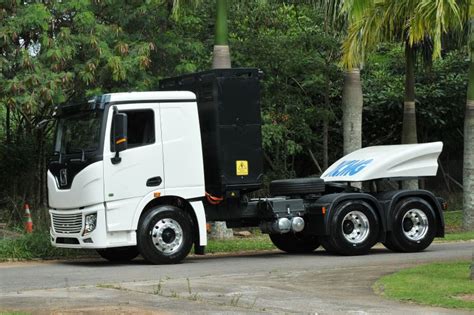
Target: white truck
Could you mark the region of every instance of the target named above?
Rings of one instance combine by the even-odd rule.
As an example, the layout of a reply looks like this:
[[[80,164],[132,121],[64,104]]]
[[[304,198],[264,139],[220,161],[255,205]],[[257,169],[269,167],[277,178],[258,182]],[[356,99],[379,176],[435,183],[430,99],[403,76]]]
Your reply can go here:
[[[367,147],[349,154],[330,166],[320,178],[307,178],[272,181],[268,198],[251,199],[252,193],[262,187],[263,169],[260,104],[260,72],[256,69],[228,69],[203,72],[160,81],[160,91],[105,94],[82,104],[58,106],[57,111],[57,128],[53,155],[48,168],[48,191],[51,222],[51,243],[56,247],[96,249],[101,256],[111,261],[128,261],[140,254],[148,261],[155,264],[178,263],[186,257],[194,244],[195,253],[203,254],[207,242],[206,221],[226,221],[229,227],[260,227],[261,231],[268,234],[276,247],[289,253],[312,252],[321,245],[328,251],[344,255],[365,254],[379,241],[391,250],[405,252],[420,251],[428,247],[436,236],[444,237],[443,200],[424,190],[381,190],[382,182],[436,175],[438,157],[442,149],[442,142],[420,144]],[[354,186],[353,182],[369,182],[370,189],[364,191]]]

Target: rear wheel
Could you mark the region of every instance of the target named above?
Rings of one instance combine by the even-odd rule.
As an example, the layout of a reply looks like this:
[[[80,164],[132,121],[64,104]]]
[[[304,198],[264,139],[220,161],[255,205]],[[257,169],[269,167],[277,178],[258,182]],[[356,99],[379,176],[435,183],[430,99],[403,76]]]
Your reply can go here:
[[[312,252],[317,249],[320,245],[319,241],[317,236],[307,235],[300,233],[293,233],[289,233],[281,234],[269,234],[270,238],[274,245],[279,249],[288,253],[308,253]]]
[[[377,215],[370,205],[362,201],[349,201],[341,204],[337,207],[331,221],[331,235],[323,237],[321,240],[324,248],[329,252],[345,255],[358,255],[365,254],[374,246],[378,239],[379,233],[379,221]]]
[[[394,244],[391,239],[392,237],[389,232],[389,234],[387,236],[385,241],[381,243],[388,249],[397,252],[401,251],[401,248]]]
[[[114,248],[98,249],[97,251],[99,255],[103,258],[112,262],[127,262],[132,260],[138,256],[139,254],[138,250],[136,246],[131,246],[127,247],[118,247]]]
[[[417,197],[410,197],[399,202],[394,209],[392,221],[392,231],[387,238],[389,242],[395,251],[410,252],[415,252],[423,250],[431,244],[436,234],[436,221],[433,210],[429,203],[422,199]]]
[[[192,221],[184,211],[174,206],[160,206],[150,210],[141,218],[137,233],[137,238],[138,248],[142,256],[149,262],[156,264],[169,264],[178,263],[186,257],[190,251],[193,243],[192,230]]]

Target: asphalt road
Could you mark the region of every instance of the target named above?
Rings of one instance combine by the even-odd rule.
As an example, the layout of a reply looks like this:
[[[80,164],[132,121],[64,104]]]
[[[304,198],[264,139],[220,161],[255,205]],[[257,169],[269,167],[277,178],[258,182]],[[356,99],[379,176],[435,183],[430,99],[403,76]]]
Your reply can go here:
[[[373,293],[372,285],[381,276],[417,264],[439,261],[472,259],[474,242],[434,244],[422,253],[399,254],[380,248],[373,249],[369,255],[350,257],[334,256],[321,251],[306,255],[288,255],[277,251],[239,255],[221,256],[189,256],[182,264],[161,266],[148,265],[142,260],[138,259],[128,264],[111,264],[99,258],[86,260],[16,263],[0,263],[0,310],[15,310],[39,313],[95,313],[99,311],[107,313],[178,313],[215,312],[250,313],[305,313],[334,314],[338,313],[381,314],[409,313],[414,314],[459,314],[467,312],[400,303],[387,300]]]

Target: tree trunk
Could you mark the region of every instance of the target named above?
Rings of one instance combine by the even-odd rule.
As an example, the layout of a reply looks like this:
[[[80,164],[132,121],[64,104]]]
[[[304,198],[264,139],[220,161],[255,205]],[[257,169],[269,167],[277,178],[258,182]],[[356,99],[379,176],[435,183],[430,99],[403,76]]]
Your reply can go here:
[[[325,171],[328,167],[329,166],[328,163],[329,160],[328,155],[328,150],[329,130],[329,124],[327,119],[326,118],[323,122],[323,167],[323,171]]]
[[[471,266],[471,271],[470,276],[471,274],[471,280],[474,280],[474,254],[473,252]]]
[[[329,154],[328,142],[329,140],[329,119],[327,114],[326,114],[323,121],[323,128],[322,132],[323,142],[322,155],[323,153],[323,170],[326,170],[328,168]],[[325,82],[325,93],[324,97],[325,109],[327,111],[329,111],[330,105],[330,82],[329,71],[330,70],[326,69]]]
[[[11,140],[10,123],[10,116],[11,110],[9,104],[5,103],[6,109],[5,125],[6,133],[6,143],[7,145],[10,144]]]
[[[216,15],[215,38],[215,42],[213,54],[213,63],[212,68],[215,69],[231,68],[230,53],[228,41],[227,12],[228,8],[226,0],[216,0]],[[233,237],[233,233],[232,229],[227,229],[226,222],[213,222],[211,225],[210,237],[216,239],[228,239]]]
[[[468,85],[465,119],[464,130],[464,150],[463,173],[463,228],[470,231],[474,229],[474,54],[474,17],[471,12],[474,12],[474,5],[471,1],[470,9],[471,15],[470,14],[469,45],[471,51],[470,58],[469,78]]]
[[[362,88],[359,69],[352,69],[344,73],[344,82],[342,99],[343,121],[343,147],[344,155],[348,154],[356,150],[361,148],[362,142],[362,113],[363,105]]]
[[[405,86],[404,109],[403,115],[402,136],[402,144],[408,144],[417,143],[416,113],[415,98],[415,66],[416,56],[414,48],[406,40],[405,47],[405,59],[406,63],[405,80]],[[403,189],[418,189],[418,180],[408,180],[403,183]]]
[[[226,0],[216,0],[216,13],[215,36],[215,43],[213,51],[213,63],[212,68],[214,69],[231,68],[230,50],[228,44],[228,37],[227,14],[228,6]]]

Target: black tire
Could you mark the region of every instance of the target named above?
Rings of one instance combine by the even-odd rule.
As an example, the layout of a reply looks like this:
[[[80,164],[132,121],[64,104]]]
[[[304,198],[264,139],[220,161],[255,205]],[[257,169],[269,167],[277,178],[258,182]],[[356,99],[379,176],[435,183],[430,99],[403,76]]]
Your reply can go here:
[[[139,251],[146,261],[155,264],[173,264],[181,262],[189,253],[193,244],[192,221],[188,214],[176,207],[167,205],[165,206],[159,206],[148,211],[140,220],[137,232],[137,243]]]
[[[288,253],[294,254],[301,253],[310,253],[317,249],[320,245],[319,241],[317,236],[309,235],[305,235],[301,233],[293,233],[289,233],[281,234],[271,234],[269,235],[272,242],[277,248]]]
[[[410,197],[402,200],[396,205],[393,211],[391,231],[387,237],[388,242],[392,245],[395,251],[408,252],[417,252],[426,249],[432,242],[436,235],[437,229],[436,220],[433,209],[429,203],[422,199],[417,197]]]
[[[371,248],[377,243],[380,231],[379,220],[377,215],[370,205],[363,201],[346,201],[337,206],[330,222],[331,226],[331,234],[322,238],[321,242],[324,248],[329,252],[344,255],[360,255],[368,253]]]
[[[118,247],[114,248],[98,249],[97,251],[100,256],[105,259],[112,262],[127,262],[132,260],[138,256],[139,254],[138,250],[136,246],[130,246],[126,247]]]
[[[270,183],[270,194],[273,196],[283,196],[300,195],[319,194],[325,191],[325,183],[323,179],[317,178],[301,178],[297,179],[275,180]]]
[[[402,251],[401,248],[400,248],[392,242],[391,237],[393,236],[389,235],[392,233],[388,233],[386,239],[382,244],[388,249],[395,252],[399,252]]]
[[[330,237],[331,236],[320,236],[319,238],[321,245],[325,250],[328,253],[333,254],[337,254],[336,249],[332,243]]]

